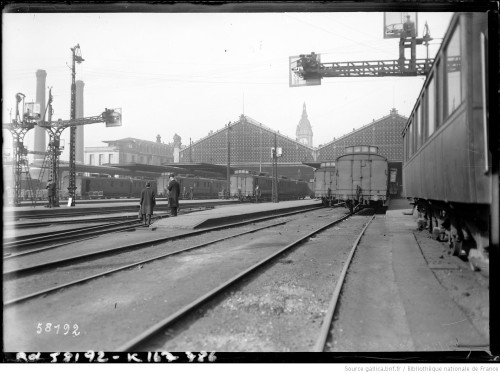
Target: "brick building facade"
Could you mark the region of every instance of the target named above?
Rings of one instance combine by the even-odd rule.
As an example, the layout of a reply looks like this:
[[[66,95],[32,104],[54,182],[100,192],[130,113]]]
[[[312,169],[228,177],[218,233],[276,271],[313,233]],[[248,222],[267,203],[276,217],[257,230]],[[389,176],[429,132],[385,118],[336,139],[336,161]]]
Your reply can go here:
[[[403,155],[402,131],[406,122],[407,118],[398,114],[396,110],[392,109],[389,115],[356,129],[352,132],[330,142],[314,148],[305,144],[304,140],[294,139],[275,131],[253,119],[242,114],[238,120],[181,149],[179,156],[179,162],[202,162],[223,165],[227,165],[228,155],[228,142],[230,146],[229,158],[231,167],[272,173],[271,162],[271,149],[274,145],[275,137],[277,146],[282,148],[283,156],[279,158],[278,167],[278,174],[291,178],[309,180],[314,178],[314,169],[302,163],[309,163],[334,160],[344,153],[345,147],[353,145],[373,145],[379,147],[379,153],[388,158],[389,166],[398,169],[398,180],[401,175]],[[302,135],[305,129],[312,129],[307,119],[307,126],[302,126]],[[305,134],[312,141],[312,131]],[[305,111],[304,103],[303,120]]]
[[[379,147],[379,153],[388,159],[390,168],[396,168],[399,186],[402,182],[401,178],[403,157],[402,131],[408,118],[398,114],[393,108],[388,115],[363,126],[339,138],[312,148],[312,128],[307,117],[306,108],[304,104],[302,117],[296,130],[296,138],[294,139],[280,133],[245,115],[241,115],[238,120],[216,131],[212,131],[206,136],[186,146],[181,146],[181,138],[176,133],[173,143],[162,144],[159,135],[156,142],[128,138],[112,141],[105,141],[108,147],[90,147],[85,149],[85,163],[92,165],[115,164],[134,164],[159,165],[177,163],[206,163],[227,166],[229,156],[231,168],[252,170],[272,174],[271,148],[275,146],[282,148],[282,156],[278,161],[278,174],[293,179],[310,180],[314,178],[314,168],[303,163],[315,164],[324,161],[333,161],[344,153],[346,147],[356,145],[371,145]]]

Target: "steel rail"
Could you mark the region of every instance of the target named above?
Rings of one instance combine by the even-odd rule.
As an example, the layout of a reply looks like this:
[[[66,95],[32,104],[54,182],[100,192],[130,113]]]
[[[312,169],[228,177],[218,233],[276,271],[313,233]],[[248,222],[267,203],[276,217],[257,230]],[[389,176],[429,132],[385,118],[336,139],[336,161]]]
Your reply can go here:
[[[165,242],[177,240],[187,237],[199,235],[207,232],[225,229],[233,227],[245,225],[253,223],[287,216],[301,213],[313,210],[322,209],[322,207],[315,207],[298,211],[290,212],[269,216],[218,226],[196,230],[172,236],[165,237],[108,249],[101,251],[75,256],[64,259],[44,263],[8,271],[3,273],[4,279],[8,279],[21,276],[38,271],[43,269],[56,267],[71,264],[79,261],[88,260],[95,258],[104,257],[111,255],[116,252],[123,252],[161,244]],[[4,261],[8,259],[12,257],[5,257]]]
[[[272,260],[290,249],[295,247],[308,239],[312,236],[344,220],[353,214],[350,213],[315,230],[296,240],[292,243],[287,245],[254,265],[241,272],[237,275],[177,311],[149,328],[145,331],[113,350],[122,352],[135,350],[148,339],[152,337],[191,311],[207,302],[224,290],[241,280],[270,262]]]
[[[83,224],[95,222],[120,221],[131,220],[137,217],[137,212],[132,213],[130,212],[117,212],[105,213],[108,214],[127,214],[113,217],[103,216],[101,211],[100,214],[96,214],[97,217],[71,220],[63,219],[49,221],[13,222],[5,223],[3,228],[17,230],[22,229],[55,225],[64,225]],[[186,214],[198,211],[213,209],[213,206],[207,206],[205,207],[193,207],[185,208],[179,212],[179,215]],[[152,219],[156,219],[156,217],[164,217],[169,211],[169,209],[156,209]]]
[[[77,240],[73,240],[62,242],[56,242],[55,244],[44,247],[31,250],[26,250],[15,254],[9,253],[3,255],[4,259],[8,260],[12,258],[29,255],[34,253],[46,251],[50,249],[58,248],[62,246],[87,240],[99,237],[99,236],[104,234],[115,233],[123,231],[128,231],[137,227],[142,227],[142,223],[131,224],[135,221],[139,221],[136,219],[129,222],[120,222],[125,227],[121,228],[119,223],[117,223],[117,227],[101,231],[93,232],[95,231],[89,231],[87,234],[83,233],[79,235],[76,235]],[[165,215],[157,215],[151,219],[152,222],[156,221],[162,218],[167,218],[171,216],[167,214]],[[188,212],[180,213],[180,215],[185,214],[192,213],[193,209]],[[102,226],[93,226],[98,228]],[[71,237],[71,239],[75,239],[75,237]],[[71,234],[71,229],[69,231]]]
[[[226,240],[236,237],[262,230],[276,226],[283,225],[291,220],[272,224],[264,227],[251,229],[241,233],[231,235],[204,243],[161,255],[127,265],[97,274],[64,284],[48,289],[40,291],[15,299],[4,302],[4,306],[15,304],[35,297],[44,295],[71,286],[82,283],[117,272],[138,266],[150,262],[196,249],[204,247]]]
[[[330,330],[332,323],[333,316],[337,306],[341,290],[349,267],[355,252],[362,237],[367,228],[371,222],[375,217],[375,215],[373,215],[361,231],[352,247],[348,257],[345,263],[342,271],[335,288],[326,314],[321,327],[319,335],[313,350],[315,352],[322,352],[326,343]]]
[[[62,220],[46,221],[19,222],[12,222],[4,224],[4,229],[14,229],[16,230],[29,228],[46,226],[55,225],[63,225],[80,224],[91,223],[91,221],[98,221],[103,222],[107,221],[132,219],[136,215],[124,212],[123,213],[128,215],[121,216],[109,217],[95,217],[91,219]]]
[[[58,230],[50,234],[42,233],[25,235],[4,240],[3,248],[6,249],[15,248],[48,242],[56,240],[60,238],[66,238],[70,235],[73,237],[77,237],[81,234],[86,234],[90,231],[103,229],[104,230],[121,226],[128,224],[137,223],[138,219],[137,217],[134,219],[130,219],[125,222],[116,222],[98,225],[95,225],[82,228]]]
[[[121,217],[108,217],[92,219],[68,221],[64,221],[64,224],[90,223],[94,220],[97,221],[120,221],[110,223],[90,226],[79,228],[75,228],[55,231],[48,235],[46,234],[29,234],[5,239],[3,247],[8,248],[20,246],[26,246],[56,239],[60,236],[66,237],[68,235],[83,233],[87,231],[91,231],[94,229],[105,229],[115,227],[123,226],[123,225],[140,221],[135,214],[135,216]],[[155,221],[159,219],[170,217],[170,214],[157,214],[152,217],[152,221]],[[192,213],[193,209],[189,208],[189,211],[182,212],[181,215],[184,214]],[[60,221],[53,221],[50,223],[59,224],[62,222]],[[45,226],[45,222],[42,222],[41,226]],[[47,237],[47,241],[43,239]],[[201,209],[196,209],[197,211]]]
[[[59,230],[51,234],[32,234],[11,238],[4,242],[3,249],[19,249],[37,244],[56,241],[60,238],[66,239],[85,238],[89,235],[93,237],[108,233],[121,231],[141,226],[140,220],[137,218],[129,218],[115,217],[114,220],[121,221],[100,225],[87,226],[83,228]],[[154,221],[164,218],[170,217],[170,214],[157,214],[151,219]],[[192,213],[193,209],[190,209],[190,211],[181,213],[180,214],[185,214]],[[24,252],[16,255],[23,255],[26,253],[31,253],[36,251]],[[57,243],[57,247],[66,243]],[[67,224],[71,224],[74,222],[66,222]],[[89,220],[84,221],[89,222]],[[48,247],[52,248],[53,246]]]
[[[33,214],[29,211],[23,211],[5,212],[3,219],[7,222],[18,221],[21,219],[29,219],[74,216],[81,216],[93,214],[110,214],[132,212],[137,212],[139,205],[139,198],[134,201],[126,201],[127,205],[121,205],[117,206],[109,205],[105,207],[92,207],[93,203],[83,203],[76,211],[75,207],[71,208],[67,208],[63,206],[52,210],[42,211],[37,211],[37,214]],[[210,201],[201,201],[186,203],[181,206],[181,210],[191,208],[222,206],[238,204],[238,201],[212,200]],[[157,200],[157,205],[154,210],[169,210],[168,204],[159,204],[158,202],[163,200]],[[114,204],[111,202],[97,201],[96,204]],[[115,201],[114,203],[124,203],[121,201]],[[85,208],[80,207],[83,205]]]

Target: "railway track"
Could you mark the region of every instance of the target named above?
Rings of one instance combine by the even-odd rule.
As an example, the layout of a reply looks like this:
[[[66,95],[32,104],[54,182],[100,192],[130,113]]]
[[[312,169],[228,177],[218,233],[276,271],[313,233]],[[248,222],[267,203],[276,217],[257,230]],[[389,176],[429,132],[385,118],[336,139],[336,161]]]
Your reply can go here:
[[[34,251],[45,250],[73,242],[95,237],[101,235],[130,229],[142,226],[141,222],[137,217],[137,213],[133,216],[119,217],[107,217],[94,219],[80,220],[57,221],[45,222],[41,222],[41,226],[47,226],[65,224],[89,224],[101,221],[114,221],[107,224],[92,225],[85,227],[74,228],[62,230],[56,230],[49,233],[44,232],[40,233],[22,235],[10,238],[5,238],[3,242],[4,257],[6,257],[5,251],[20,251],[42,246],[49,245]],[[169,217],[170,214],[157,212],[152,219],[153,222],[160,219]],[[190,208],[180,211],[180,215],[202,210],[211,209],[205,208],[198,209]],[[27,251],[15,254],[8,253],[9,257],[13,257],[33,253]],[[37,223],[29,223],[29,227],[36,224]]]
[[[272,254],[242,271],[228,280],[218,285],[195,300],[187,303],[155,324],[116,348],[117,351],[136,350],[148,345],[149,340],[174,324],[184,319],[191,313],[197,310],[218,295],[225,291],[234,287],[248,279],[259,269],[265,267],[284,254],[306,242],[320,232],[338,224],[348,218],[351,214],[348,214],[325,224],[302,236],[278,250],[274,250]],[[204,243],[159,256],[154,257],[105,272],[83,279],[70,283],[56,287],[50,290],[48,289],[32,295],[28,295],[18,300],[11,300],[6,302],[4,306],[12,306],[23,302],[49,293],[94,279],[98,277],[102,277],[128,269],[139,268],[144,264],[148,262],[153,262],[165,258],[169,256],[173,256],[197,249],[201,249],[213,244],[239,236],[246,235],[260,231],[274,226],[275,227],[288,223],[289,221],[281,222],[250,230],[206,243]],[[356,243],[358,242],[362,234],[360,234]]]
[[[39,211],[27,210],[10,211],[4,212],[4,223],[11,224],[25,220],[38,219],[47,219],[65,217],[70,217],[92,215],[100,215],[122,213],[129,212],[136,213],[139,206],[139,200],[131,201],[121,201],[113,201],[117,205],[110,204],[110,200],[103,203],[102,201],[95,203],[108,204],[104,207],[89,207],[93,203],[85,203],[86,207],[65,207],[61,206],[60,208]],[[181,209],[209,207],[223,205],[238,204],[237,200],[210,200],[208,201],[204,200],[196,201],[190,200],[189,202],[181,200]],[[155,210],[165,210],[169,209],[166,199],[157,199],[157,204]]]
[[[44,248],[9,256],[4,258],[4,270],[3,274],[4,280],[9,280],[61,267],[98,260],[107,257],[141,249],[157,246],[161,244],[225,229],[237,227],[302,213],[313,210],[322,209],[320,208],[309,208],[300,211],[277,214],[270,216],[203,229],[196,230],[175,235],[160,238],[102,250],[70,257],[53,261],[44,262],[29,266],[23,266],[17,267],[9,264],[9,260],[14,259],[20,256],[25,256],[45,250]],[[287,222],[279,222],[259,228],[248,230],[242,233],[227,236],[222,238],[174,252],[157,256],[116,268],[112,270],[97,274],[51,288],[34,293],[27,296],[5,302],[4,305],[8,305],[23,301],[71,286],[86,282],[90,280],[124,270],[166,257],[199,248],[239,236],[283,224]],[[140,227],[141,224],[134,224]]]
[[[20,222],[20,221],[11,222],[4,224],[4,229],[18,230],[22,230],[26,229],[58,225],[85,224],[99,222],[104,222],[122,220],[137,218],[137,214],[130,214],[128,215],[117,216],[107,217],[97,216],[90,219],[85,219],[63,220],[65,219],[53,220],[42,221],[39,219],[35,219],[27,221],[24,220]]]
[[[154,343],[155,337],[164,335],[164,332],[173,326],[186,320],[193,319],[197,319],[192,317],[198,310],[203,309],[218,295],[233,288],[237,288],[240,284],[251,278],[256,272],[262,268],[270,266],[280,257],[286,253],[305,243],[319,233],[328,229],[342,222],[354,214],[350,213],[324,225],[319,228],[312,231],[278,250],[258,263],[246,269],[237,275],[206,293],[187,305],[166,317],[162,320],[115,349],[117,351],[138,351],[155,349],[159,348],[158,343]],[[364,227],[352,247],[330,301],[328,310],[325,316],[315,344],[313,351],[319,352],[323,351],[331,328],[334,313],[336,309],[344,279],[357,246],[368,225],[375,216],[373,215],[370,220]],[[204,311],[199,314],[203,315]],[[193,323],[188,321],[187,324]],[[163,340],[162,336],[159,341]]]

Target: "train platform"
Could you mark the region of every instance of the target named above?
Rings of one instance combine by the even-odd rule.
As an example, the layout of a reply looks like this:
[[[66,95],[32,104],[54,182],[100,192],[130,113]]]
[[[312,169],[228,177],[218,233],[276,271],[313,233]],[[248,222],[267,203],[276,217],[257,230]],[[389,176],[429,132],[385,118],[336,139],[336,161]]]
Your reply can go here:
[[[80,214],[89,211],[115,212],[132,211],[139,208],[139,199],[111,199],[107,200],[87,200],[77,201],[74,207],[68,206],[66,201],[61,202],[59,207],[53,208],[48,208],[43,205],[31,206],[33,205],[11,206],[3,206],[3,215],[4,219],[21,218],[25,216],[31,216],[44,215],[51,213],[55,215],[60,214],[67,215],[71,213]],[[214,200],[180,200],[181,204],[185,207],[213,206],[238,204],[238,200],[230,200],[216,199]],[[169,209],[167,199],[157,199],[156,211],[164,211]]]
[[[451,297],[449,292],[440,282],[434,271],[441,270],[456,269],[460,260],[451,256],[447,258],[442,255],[442,244],[431,241],[424,245],[417,240],[417,213],[407,199],[395,199],[390,202],[386,214],[376,216],[365,232],[358,246],[343,289],[342,301],[339,312],[339,320],[335,323],[341,331],[334,350],[347,350],[355,343],[361,351],[424,351],[483,350],[489,345],[488,341]]]
[[[241,221],[268,216],[273,214],[291,212],[302,209],[305,207],[321,207],[321,200],[305,199],[303,200],[282,201],[278,203],[267,202],[259,203],[244,203],[227,206],[217,206],[213,209],[208,211],[201,211],[179,216],[166,218],[154,222],[150,227],[159,229],[166,228],[197,229],[222,225],[228,223]],[[187,206],[181,201],[180,206],[180,211]]]

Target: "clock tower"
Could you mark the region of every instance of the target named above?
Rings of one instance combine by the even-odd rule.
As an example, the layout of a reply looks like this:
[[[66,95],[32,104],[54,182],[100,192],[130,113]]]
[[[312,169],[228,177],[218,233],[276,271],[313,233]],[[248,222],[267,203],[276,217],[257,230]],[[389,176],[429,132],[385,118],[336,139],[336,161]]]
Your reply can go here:
[[[313,138],[313,134],[310,122],[307,115],[306,109],[306,105],[304,102],[302,116],[296,129],[296,140],[301,143],[310,147],[313,147],[312,138]]]

